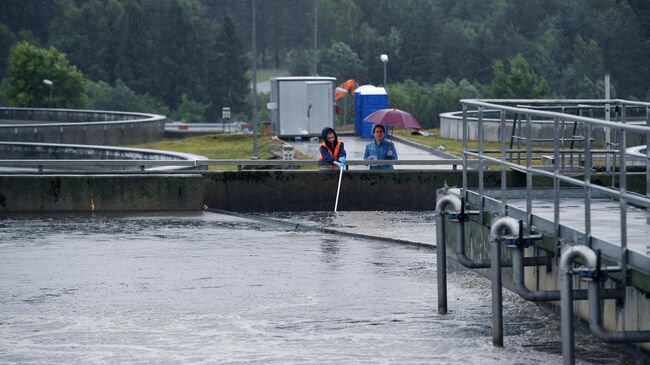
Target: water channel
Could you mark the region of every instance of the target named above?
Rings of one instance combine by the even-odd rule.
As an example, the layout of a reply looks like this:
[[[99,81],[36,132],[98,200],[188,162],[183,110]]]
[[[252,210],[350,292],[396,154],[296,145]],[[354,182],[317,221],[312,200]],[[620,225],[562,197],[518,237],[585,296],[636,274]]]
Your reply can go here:
[[[449,278],[450,315],[438,315],[436,308],[436,261],[434,249],[324,233],[296,231],[284,225],[206,212],[5,215],[0,218],[0,364],[118,364],[127,363],[150,364],[391,364],[552,364],[561,362],[559,316],[509,293],[504,294],[505,348],[492,348],[490,333],[490,282],[467,270],[452,269]],[[275,219],[333,225],[353,231],[366,232],[435,244],[433,212],[347,212],[337,215],[322,212],[266,215]],[[576,333],[577,364],[640,364],[649,361],[647,357],[598,342],[581,326]]]

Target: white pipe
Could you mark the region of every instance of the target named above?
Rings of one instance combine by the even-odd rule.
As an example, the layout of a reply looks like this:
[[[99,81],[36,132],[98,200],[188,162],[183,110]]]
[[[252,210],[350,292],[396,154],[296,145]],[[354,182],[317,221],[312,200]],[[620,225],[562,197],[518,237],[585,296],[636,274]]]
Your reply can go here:
[[[440,198],[436,204],[436,230],[437,234],[436,241],[437,263],[437,283],[438,305],[438,310],[439,314],[446,314],[447,312],[446,257],[446,238],[444,218],[445,209],[450,206],[455,211],[460,211],[462,206],[460,199],[453,195],[447,194]]]
[[[490,232],[490,237],[491,253],[490,257],[491,263],[492,289],[492,329],[493,345],[499,347],[503,347],[503,331],[502,308],[501,254],[499,238],[506,235],[511,235],[515,236],[519,235],[519,226],[518,221],[511,217],[502,217],[492,224]]]
[[[594,270],[597,268],[597,258],[593,250],[586,246],[571,246],[562,253],[559,270],[561,285],[561,327],[562,349],[563,365],[573,365],[575,361],[574,335],[573,326],[573,297],[572,268],[574,261],[578,258],[582,258],[587,269]],[[590,311],[589,315],[590,319],[595,314]]]
[[[339,197],[341,183],[343,172],[343,167],[340,168],[340,173],[339,177],[335,203],[334,212],[337,212]]]

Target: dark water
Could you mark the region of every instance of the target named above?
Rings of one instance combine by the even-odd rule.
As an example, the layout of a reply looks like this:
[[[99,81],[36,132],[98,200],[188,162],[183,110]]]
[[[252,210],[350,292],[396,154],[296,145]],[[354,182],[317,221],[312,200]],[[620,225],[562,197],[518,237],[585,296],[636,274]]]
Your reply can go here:
[[[282,364],[289,363],[374,364],[381,363],[544,364],[561,363],[558,317],[506,293],[504,307],[506,348],[494,349],[490,343],[490,282],[468,271],[452,271],[449,276],[449,315],[437,315],[435,251],[379,241],[294,231],[281,226],[210,213],[7,216],[0,219],[0,363],[15,364],[131,363],[142,364]],[[577,333],[577,355],[580,363],[623,364],[644,363],[633,355],[622,354],[619,349],[602,345],[582,330]]]

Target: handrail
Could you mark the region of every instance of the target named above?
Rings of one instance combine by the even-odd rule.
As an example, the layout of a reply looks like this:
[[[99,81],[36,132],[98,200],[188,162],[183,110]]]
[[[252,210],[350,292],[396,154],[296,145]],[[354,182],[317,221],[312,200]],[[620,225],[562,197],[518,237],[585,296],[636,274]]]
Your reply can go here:
[[[648,127],[609,121],[593,118],[557,112],[503,105],[504,104],[495,104],[495,102],[502,103],[519,103],[526,102],[530,103],[534,100],[501,100],[479,99],[461,99],[461,103],[478,107],[483,107],[512,112],[550,118],[556,118],[567,121],[577,121],[599,126],[642,133],[648,132]],[[650,108],[650,103],[638,102],[634,102],[617,99],[615,100],[598,100],[599,103],[620,103],[629,104],[638,107],[646,107]],[[548,103],[557,102],[586,102],[590,100],[543,100]],[[596,102],[594,99],[590,102]]]
[[[187,166],[191,167],[210,166],[319,166],[319,161],[313,160],[239,160],[235,159],[231,160],[123,160],[109,159],[63,159],[59,160],[47,159],[1,159],[0,166],[13,167],[75,167],[84,166],[88,167],[101,166],[133,166],[137,167],[142,166],[150,167],[159,166]],[[462,159],[441,159],[437,160],[347,160],[346,164],[352,166],[395,165],[417,165],[440,166],[451,166],[462,165]],[[468,163],[473,164],[477,163],[477,160],[469,160]]]
[[[630,251],[628,247],[628,205],[636,205],[650,208],[650,151],[645,150],[646,194],[638,194],[628,191],[627,178],[628,172],[627,155],[628,143],[650,144],[650,103],[617,99],[597,100],[522,100],[462,99],[461,103],[463,107],[462,124],[463,158],[479,159],[478,172],[481,177],[486,164],[498,164],[503,175],[508,170],[518,171],[526,175],[526,208],[519,215],[528,227],[536,226],[536,231],[541,231],[552,237],[553,257],[559,257],[570,241],[584,243],[580,248],[568,248],[580,254],[591,249],[599,239],[592,234],[592,216],[591,197],[593,192],[603,193],[618,201],[619,209],[618,227],[613,227],[620,235],[620,245],[617,253],[612,249],[605,257],[621,269],[616,277],[619,282],[616,289],[601,293],[600,288],[591,283],[586,296],[589,302],[589,315],[592,332],[601,340],[615,342],[643,342],[650,338],[650,331],[631,331],[607,332],[602,326],[597,314],[591,315],[601,309],[599,302],[605,298],[616,298],[619,306],[623,308],[617,321],[625,329],[628,296],[622,295],[630,284],[631,278]],[[562,184],[584,189],[584,232],[561,228],[560,188]],[[542,169],[532,164],[534,150],[532,145],[533,125],[539,119],[546,119],[552,127],[552,133],[545,137],[553,141],[551,169]],[[532,213],[533,181],[537,177],[547,177],[553,180],[553,193],[548,198],[552,200],[553,218],[540,230],[539,219]],[[501,287],[500,262],[500,251],[491,234],[490,250],[492,262],[493,302],[493,342],[495,346],[502,346],[500,295],[497,289]],[[506,159],[508,152],[505,135],[507,117],[513,114],[522,116],[519,131],[521,139],[525,141],[524,164],[516,164]],[[523,249],[518,247],[513,256],[514,277],[513,283],[517,293],[528,299],[539,300],[558,300],[558,291],[530,291],[523,284]],[[574,153],[584,154],[584,163],[571,170],[565,170],[562,156],[565,138],[565,122],[574,123],[570,138],[575,135],[578,125],[584,137]],[[484,116],[489,113],[499,112],[500,156],[488,156],[497,152],[485,149],[485,129],[495,127],[487,124]],[[612,186],[599,186],[591,181],[593,155],[606,153],[606,171],[612,173]],[[575,291],[569,286],[567,290],[564,286],[560,293],[563,321],[573,315],[573,299],[585,299],[585,290]],[[480,212],[485,210],[488,198],[480,178],[478,192],[470,191],[467,182],[467,168],[463,167],[462,197],[467,198],[473,194],[477,195],[476,203]],[[507,202],[507,181],[502,177],[501,198],[491,209],[496,215],[511,215],[510,206]],[[564,112],[567,107],[589,104],[605,107],[595,118],[593,113],[588,117]],[[471,122],[475,124],[478,146],[473,150],[468,149],[470,112],[477,116]],[[560,272],[560,278],[565,286],[570,285],[570,281]],[[633,110],[637,114],[632,124],[630,115]],[[575,175],[578,169],[582,169],[582,177]],[[604,134],[604,139],[595,138],[596,134]],[[571,297],[567,298],[562,291],[571,293]],[[610,121],[610,114],[613,110],[614,118]],[[598,151],[602,147],[606,152]]]

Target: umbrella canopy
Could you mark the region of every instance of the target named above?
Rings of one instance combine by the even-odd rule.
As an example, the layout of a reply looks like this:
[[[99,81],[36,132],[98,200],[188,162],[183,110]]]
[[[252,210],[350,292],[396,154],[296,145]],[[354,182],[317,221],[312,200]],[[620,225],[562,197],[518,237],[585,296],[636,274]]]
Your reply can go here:
[[[368,122],[381,125],[390,126],[397,128],[410,128],[418,130],[422,129],[422,128],[416,119],[410,113],[394,108],[390,108],[386,109],[382,109],[374,112],[365,118],[363,122]]]

